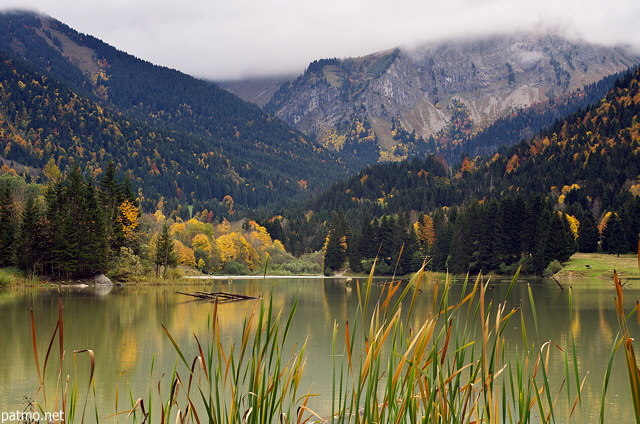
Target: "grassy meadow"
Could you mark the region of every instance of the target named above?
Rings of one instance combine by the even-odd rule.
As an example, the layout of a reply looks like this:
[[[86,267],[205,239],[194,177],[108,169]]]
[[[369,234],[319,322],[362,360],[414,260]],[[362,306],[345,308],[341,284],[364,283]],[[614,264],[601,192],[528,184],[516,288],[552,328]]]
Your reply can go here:
[[[626,279],[631,278],[640,278],[639,264],[637,255],[631,254],[616,255],[600,253],[575,253],[567,262],[563,263],[563,269],[554,275],[557,278],[600,278],[613,280],[613,271],[615,270],[620,278]]]

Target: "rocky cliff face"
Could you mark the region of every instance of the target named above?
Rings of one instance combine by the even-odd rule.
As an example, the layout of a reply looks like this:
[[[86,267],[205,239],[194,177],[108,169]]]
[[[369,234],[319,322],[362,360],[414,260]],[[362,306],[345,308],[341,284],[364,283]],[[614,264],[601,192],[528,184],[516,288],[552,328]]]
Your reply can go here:
[[[397,120],[405,130],[426,137],[444,128],[458,108],[464,107],[476,126],[486,124],[510,112],[579,88],[637,64],[640,57],[625,48],[613,48],[572,41],[556,36],[521,35],[517,36],[498,36],[479,40],[443,42],[376,53],[366,57],[342,59],[324,59],[311,63],[303,75],[284,83],[265,106],[266,110],[304,131],[318,135],[321,140],[327,134],[341,134],[356,117],[366,122],[375,132],[382,154],[392,150],[396,144],[391,120]],[[340,143],[331,144],[339,149]]]

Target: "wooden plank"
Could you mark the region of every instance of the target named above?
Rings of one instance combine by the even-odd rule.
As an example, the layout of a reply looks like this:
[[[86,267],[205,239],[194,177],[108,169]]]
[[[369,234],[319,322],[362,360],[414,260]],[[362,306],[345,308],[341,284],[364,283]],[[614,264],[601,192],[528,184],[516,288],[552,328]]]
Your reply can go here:
[[[177,291],[175,293],[198,298],[198,299],[215,300],[217,299],[221,301],[235,301],[246,300],[259,299],[255,297],[237,294],[224,292],[207,292],[197,291],[194,293],[188,293]]]

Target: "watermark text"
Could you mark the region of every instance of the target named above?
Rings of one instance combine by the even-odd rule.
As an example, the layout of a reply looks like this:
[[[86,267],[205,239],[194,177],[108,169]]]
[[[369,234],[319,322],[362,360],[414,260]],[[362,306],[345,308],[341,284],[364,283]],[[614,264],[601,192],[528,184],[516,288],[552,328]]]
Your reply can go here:
[[[64,418],[64,411],[50,412],[29,411],[25,411],[15,410],[17,411],[0,412],[0,424],[9,423],[41,423],[62,422]]]

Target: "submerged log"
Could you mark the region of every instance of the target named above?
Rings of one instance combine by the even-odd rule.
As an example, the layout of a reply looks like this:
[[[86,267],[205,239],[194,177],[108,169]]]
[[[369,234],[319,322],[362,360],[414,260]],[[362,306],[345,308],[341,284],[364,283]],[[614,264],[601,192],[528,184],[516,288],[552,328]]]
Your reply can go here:
[[[232,301],[251,300],[258,299],[258,297],[248,296],[239,294],[223,292],[207,292],[197,291],[194,293],[188,293],[176,291],[175,293],[198,298],[201,299],[211,300],[228,301]]]

